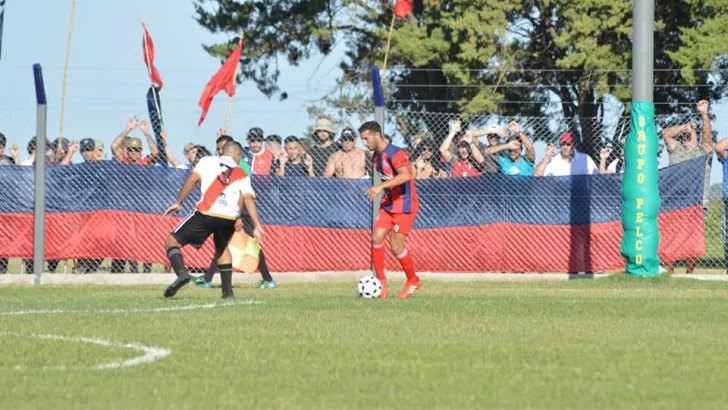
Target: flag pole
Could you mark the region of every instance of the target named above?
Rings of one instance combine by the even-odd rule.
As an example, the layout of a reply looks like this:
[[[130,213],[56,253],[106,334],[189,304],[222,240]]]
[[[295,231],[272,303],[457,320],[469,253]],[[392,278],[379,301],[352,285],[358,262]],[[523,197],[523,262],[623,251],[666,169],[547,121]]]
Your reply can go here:
[[[396,16],[393,12],[391,22],[388,34],[387,44],[386,45],[384,61],[382,69],[382,73],[381,78],[384,80],[386,77],[386,71],[388,59],[388,55],[390,48],[391,37],[392,37]]]
[[[143,39],[144,51],[146,59],[147,65],[146,63],[148,74],[151,80],[151,62],[147,42],[147,35],[146,26],[144,22],[142,23],[143,31]],[[156,88],[152,82],[153,101],[155,105],[155,109],[157,113],[160,113],[159,105],[158,96]],[[164,125],[161,116],[159,116],[158,120],[161,126],[160,128],[164,128]]]
[[[67,44],[65,58],[62,86],[62,92],[60,110],[60,122],[58,142],[60,144],[62,137],[63,139],[64,129],[65,100],[67,85],[68,69],[70,57],[70,52],[72,41],[72,36],[76,4],[76,0],[71,0],[71,7],[70,20],[67,40]]]
[[[229,96],[229,98],[226,116],[225,118],[224,129],[227,133],[231,116],[234,96]],[[239,69],[240,61],[238,61],[236,65],[236,69],[232,77],[232,84],[235,88],[236,77]],[[238,47],[241,47],[243,40],[244,33],[241,31],[238,43]]]

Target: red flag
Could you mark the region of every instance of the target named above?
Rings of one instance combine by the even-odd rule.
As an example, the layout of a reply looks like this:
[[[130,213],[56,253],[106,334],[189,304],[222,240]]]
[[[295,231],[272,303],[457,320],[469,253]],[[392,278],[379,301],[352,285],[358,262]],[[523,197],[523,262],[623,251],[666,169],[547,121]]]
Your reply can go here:
[[[243,46],[241,38],[236,49],[231,53],[226,61],[205,87],[199,101],[199,105],[202,109],[202,113],[197,126],[200,126],[204,120],[214,96],[221,90],[225,90],[229,96],[235,96],[235,88],[234,80],[237,70],[237,66],[242,53]]]
[[[163,82],[161,76],[158,71],[154,65],[154,58],[155,54],[154,45],[151,37],[147,30],[146,26],[143,22],[144,37],[143,35],[143,55],[144,61],[149,70],[151,83],[156,86],[157,90],[162,90]]]
[[[413,5],[412,4],[412,0],[395,0],[394,15],[401,18],[405,18],[409,14],[412,12]]]

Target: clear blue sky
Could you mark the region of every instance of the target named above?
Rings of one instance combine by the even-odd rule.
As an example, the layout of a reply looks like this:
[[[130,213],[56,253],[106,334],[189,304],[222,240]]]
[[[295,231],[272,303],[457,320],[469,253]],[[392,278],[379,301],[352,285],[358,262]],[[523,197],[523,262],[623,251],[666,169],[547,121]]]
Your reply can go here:
[[[195,23],[192,0],[136,0],[125,2],[98,0],[77,0],[67,87],[64,136],[70,139],[100,138],[106,142],[107,152],[112,139],[122,131],[129,117],[135,115],[142,120],[148,118],[145,96],[150,82],[142,58],[142,19],[146,22],[155,43],[156,53],[155,63],[165,81],[161,95],[164,119],[175,155],[180,159],[183,144],[191,142],[212,146],[216,131],[223,126],[228,97],[222,92],[215,98],[204,124],[198,128],[196,124],[200,114],[197,102],[206,83],[220,66],[220,61],[211,57],[202,49],[202,45],[225,41],[226,37],[212,34]],[[38,62],[43,66],[49,104],[48,133],[49,138],[58,137],[63,70],[71,4],[71,0],[6,0],[0,74],[0,131],[7,136],[10,144],[18,143],[25,159],[24,146],[35,133],[35,100],[31,65]],[[298,67],[290,67],[281,59],[281,88],[289,92],[289,100],[267,99],[249,81],[238,86],[229,133],[241,140],[247,129],[256,126],[263,128],[266,134],[301,134],[312,121],[306,111],[307,103],[315,101],[334,88],[342,53],[338,50],[328,58],[315,57]],[[728,134],[725,104],[714,106],[713,110],[718,116],[713,125],[721,139]],[[714,161],[711,180],[716,183],[722,181],[722,167]],[[541,159],[546,145],[540,142],[536,145],[537,161]],[[667,155],[662,156],[660,166],[667,166]],[[137,129],[132,135],[142,136]]]
[[[129,117],[148,118],[145,96],[150,83],[142,57],[142,18],[146,23],[156,47],[155,63],[165,83],[161,94],[163,114],[171,145],[180,160],[183,145],[188,142],[202,143],[211,148],[217,130],[223,126],[228,97],[223,91],[216,97],[202,126],[196,127],[201,111],[197,103],[205,84],[220,66],[220,61],[211,57],[202,49],[202,45],[228,40],[223,36],[210,34],[193,20],[194,10],[191,0],[165,0],[116,2],[97,0],[77,0],[70,59],[65,108],[64,137],[71,139],[100,138],[106,142],[107,152],[111,140],[122,131]],[[18,143],[23,151],[27,142],[35,133],[35,99],[33,86],[32,65],[39,62],[43,68],[48,98],[48,137],[57,137],[59,132],[63,71],[71,5],[71,0],[6,0],[0,75],[0,131],[8,137],[9,143]],[[262,127],[266,133],[301,134],[312,120],[306,112],[306,101],[315,100],[333,88],[338,71],[335,67],[341,55],[327,57],[319,68],[320,56],[295,69],[282,62],[281,86],[289,92],[289,101],[267,100],[250,81],[238,86],[229,133],[242,138],[246,130],[254,126]],[[133,135],[142,136],[137,129]]]

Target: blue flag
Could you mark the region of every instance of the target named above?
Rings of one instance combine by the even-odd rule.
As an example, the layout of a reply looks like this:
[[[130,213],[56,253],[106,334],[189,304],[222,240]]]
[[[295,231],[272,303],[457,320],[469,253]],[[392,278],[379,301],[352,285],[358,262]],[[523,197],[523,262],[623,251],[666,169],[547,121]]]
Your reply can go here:
[[[2,38],[3,24],[4,12],[5,0],[0,0],[0,57],[1,59],[2,51]]]
[[[159,150],[159,156],[157,162],[161,165],[166,167],[168,164],[164,141],[161,135],[161,131],[163,127],[162,113],[161,108],[161,101],[158,89],[151,85],[146,95],[149,116],[151,125],[155,136],[157,146]]]

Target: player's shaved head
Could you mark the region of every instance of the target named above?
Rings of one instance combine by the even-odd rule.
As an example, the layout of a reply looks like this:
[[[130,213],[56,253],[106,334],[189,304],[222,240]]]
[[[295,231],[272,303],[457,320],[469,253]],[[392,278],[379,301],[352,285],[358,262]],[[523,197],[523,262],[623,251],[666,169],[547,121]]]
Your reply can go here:
[[[242,156],[243,149],[241,144],[235,141],[229,141],[222,147],[222,154],[233,157],[238,156],[238,157]]]

